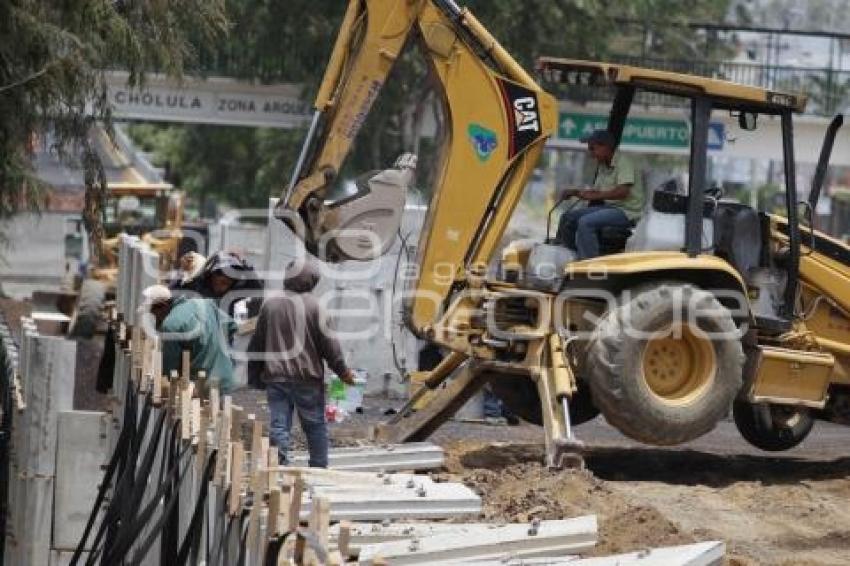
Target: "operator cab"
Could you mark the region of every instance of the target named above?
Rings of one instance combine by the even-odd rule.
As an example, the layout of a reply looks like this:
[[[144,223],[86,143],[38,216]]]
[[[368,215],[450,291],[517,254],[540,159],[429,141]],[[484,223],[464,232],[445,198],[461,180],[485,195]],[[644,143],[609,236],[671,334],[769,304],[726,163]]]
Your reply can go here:
[[[648,252],[681,252],[691,257],[713,253],[731,264],[760,299],[753,302],[756,313],[781,329],[793,311],[800,250],[800,239],[791,116],[805,108],[805,97],[731,83],[725,81],[628,66],[542,57],[537,65],[546,80],[575,95],[577,89],[606,88],[613,94],[606,127],[620,145],[630,126],[626,123],[634,102],[651,113],[662,107],[671,108],[670,100],[678,101],[689,138],[680,150],[680,171],[654,181],[645,197],[643,213],[633,228],[604,227],[597,233],[603,257],[583,261],[599,261],[601,268],[609,255]],[[739,195],[726,195],[709,181],[708,154],[718,143],[739,144],[755,143],[753,132],[766,120],[778,120],[782,133],[781,146],[785,183],[781,214],[787,217],[788,242],[781,250],[770,247],[771,211],[759,211],[740,200],[749,200],[749,190]],[[550,226],[545,242],[518,241],[507,245],[501,257],[501,277],[524,287],[555,292],[561,289],[573,264],[577,264],[575,252],[553,242],[550,224],[557,205],[549,213]],[[809,214],[814,210],[820,186],[812,186],[810,202],[804,203]],[[828,163],[831,140],[827,140],[820,160]]]

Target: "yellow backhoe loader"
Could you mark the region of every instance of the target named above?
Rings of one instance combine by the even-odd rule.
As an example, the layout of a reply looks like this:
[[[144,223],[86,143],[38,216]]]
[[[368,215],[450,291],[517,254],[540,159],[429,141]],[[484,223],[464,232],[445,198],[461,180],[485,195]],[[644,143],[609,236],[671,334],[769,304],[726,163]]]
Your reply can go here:
[[[328,261],[368,260],[382,253],[396,233],[413,159],[358,183],[358,193],[332,203],[325,197],[391,69],[410,39],[418,40],[433,72],[445,113],[447,131],[432,200],[417,250],[417,276],[406,293],[405,318],[413,333],[452,351],[430,374],[405,408],[375,431],[379,439],[393,442],[426,438],[486,382],[518,415],[544,426],[548,465],[563,466],[580,448],[571,427],[600,413],[627,436],[655,446],[683,443],[705,434],[731,411],[744,438],[764,450],[786,450],[803,440],[816,418],[850,423],[850,248],[810,226],[840,117],[829,126],[808,202],[797,202],[792,116],[804,110],[806,97],[711,79],[614,64],[550,58],[539,60],[539,74],[556,89],[600,88],[613,96],[606,129],[620,141],[633,105],[674,98],[686,112],[690,135],[685,168],[679,182],[665,183],[651,192],[642,218],[631,230],[599,234],[606,254],[580,262],[571,251],[552,242],[514,242],[495,257],[501,238],[547,140],[558,128],[558,103],[500,45],[471,13],[449,0],[351,0],[316,99],[314,119],[290,185],[285,189],[275,215],[297,230],[311,252]],[[781,129],[777,158],[784,161],[786,216],[772,216],[726,199],[709,185],[707,162],[712,119],[732,116],[740,144],[761,122],[774,121]],[[428,401],[415,412],[411,407],[427,393]]]

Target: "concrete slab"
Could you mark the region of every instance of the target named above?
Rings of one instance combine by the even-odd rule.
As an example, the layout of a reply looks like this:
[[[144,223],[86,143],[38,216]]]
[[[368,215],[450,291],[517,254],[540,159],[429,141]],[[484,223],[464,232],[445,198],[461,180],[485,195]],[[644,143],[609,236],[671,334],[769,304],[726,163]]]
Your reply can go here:
[[[718,541],[710,541],[679,546],[652,548],[637,552],[609,556],[580,559],[574,559],[552,557],[532,559],[511,559],[499,561],[488,560],[468,562],[477,566],[611,566],[720,566],[724,563],[725,551],[725,543]]]
[[[319,486],[312,489],[312,497],[328,497],[331,506],[330,515],[332,521],[347,520],[357,520],[434,519],[466,516],[479,514],[481,510],[481,499],[472,490],[463,485],[447,483],[443,484],[432,483],[423,491],[406,488],[376,489],[372,487],[358,487],[351,489]],[[305,519],[310,516],[311,498],[308,493],[302,504],[301,517]]]
[[[339,470],[376,471],[420,470],[437,469],[442,467],[445,461],[444,449],[429,442],[414,442],[407,444],[390,445],[385,447],[377,446],[338,448],[332,449],[329,453],[329,468]],[[293,453],[292,462],[294,466],[306,466],[308,457],[304,451]]]
[[[500,561],[506,558],[520,558],[543,556],[572,555],[591,549],[597,542],[597,524],[595,515],[571,519],[540,522],[535,531],[527,524],[508,524],[477,532],[474,538],[465,533],[447,533],[415,539],[381,543],[362,547],[359,557],[359,564],[372,564],[380,558],[394,565],[415,564],[465,563],[474,560],[487,560]]]
[[[102,465],[107,463],[110,455],[106,432],[109,425],[109,416],[102,412],[67,411],[59,414],[58,419],[59,424],[54,509],[53,549],[73,551],[81,538],[100,484],[103,477]]]

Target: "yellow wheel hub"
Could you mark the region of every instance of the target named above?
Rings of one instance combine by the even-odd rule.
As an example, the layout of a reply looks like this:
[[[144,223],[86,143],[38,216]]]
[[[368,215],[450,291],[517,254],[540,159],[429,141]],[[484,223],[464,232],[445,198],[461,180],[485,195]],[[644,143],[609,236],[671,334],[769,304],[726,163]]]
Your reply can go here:
[[[641,361],[642,374],[646,384],[652,394],[666,403],[674,405],[685,404],[700,396],[712,383],[716,374],[716,361],[714,349],[708,337],[697,335],[687,324],[675,328],[665,335],[649,339],[645,346]]]

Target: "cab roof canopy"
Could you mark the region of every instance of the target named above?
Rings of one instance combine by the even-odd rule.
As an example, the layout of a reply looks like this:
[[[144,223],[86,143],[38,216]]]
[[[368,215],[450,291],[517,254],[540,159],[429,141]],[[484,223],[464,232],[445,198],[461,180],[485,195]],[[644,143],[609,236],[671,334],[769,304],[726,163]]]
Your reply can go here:
[[[714,100],[716,105],[733,110],[737,109],[772,114],[786,111],[801,112],[805,110],[807,99],[805,95],[773,91],[758,87],[705,77],[618,64],[549,57],[540,57],[537,62],[537,67],[546,81],[584,86],[598,86],[621,85],[654,92],[687,97],[706,96]]]
[[[128,195],[143,196],[161,196],[168,193],[174,189],[173,185],[169,183],[150,183],[142,182],[138,183],[128,182],[116,182],[112,183],[108,183],[108,193],[113,196],[124,196]]]

